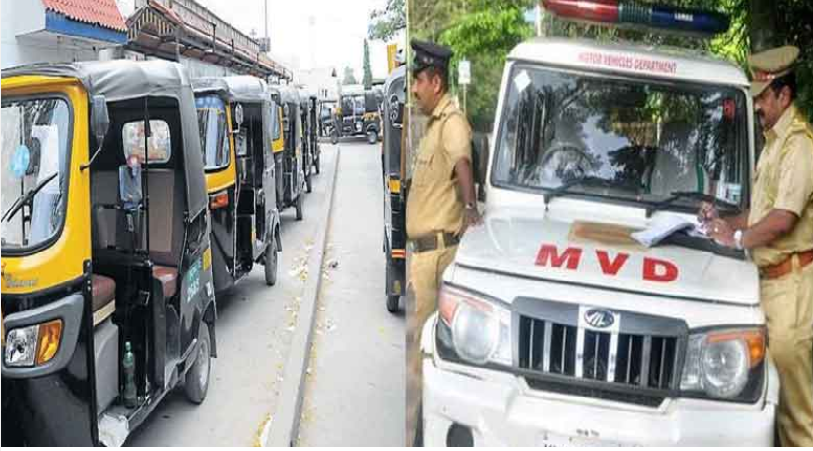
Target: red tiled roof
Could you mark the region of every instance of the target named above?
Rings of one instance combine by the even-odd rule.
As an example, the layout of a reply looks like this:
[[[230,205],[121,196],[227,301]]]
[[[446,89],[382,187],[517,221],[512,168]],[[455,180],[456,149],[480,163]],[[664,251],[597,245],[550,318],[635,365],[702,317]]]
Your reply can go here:
[[[64,15],[73,20],[86,23],[98,25],[107,28],[120,31],[128,31],[125,22],[116,4],[115,0],[41,0],[46,9],[51,10]]]

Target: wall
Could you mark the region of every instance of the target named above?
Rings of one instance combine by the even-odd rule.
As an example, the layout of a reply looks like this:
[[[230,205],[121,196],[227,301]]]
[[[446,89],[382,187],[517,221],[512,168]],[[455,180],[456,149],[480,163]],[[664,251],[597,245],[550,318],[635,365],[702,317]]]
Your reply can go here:
[[[40,0],[0,0],[0,37],[2,45],[0,52],[0,67],[4,68],[18,65],[42,62],[65,62],[97,59],[97,52],[92,50],[83,50],[77,47],[74,39],[49,34],[44,36],[40,32],[36,37],[29,34],[45,29],[45,10]]]

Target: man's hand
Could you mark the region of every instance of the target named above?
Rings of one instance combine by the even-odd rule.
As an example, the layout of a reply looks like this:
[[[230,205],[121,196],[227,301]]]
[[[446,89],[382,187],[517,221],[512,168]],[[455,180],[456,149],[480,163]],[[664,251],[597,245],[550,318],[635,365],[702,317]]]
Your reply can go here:
[[[474,208],[464,208],[464,212],[463,225],[461,232],[461,236],[465,233],[468,228],[478,225],[482,224],[482,218],[475,204]]]
[[[707,234],[719,244],[728,247],[736,247],[736,243],[734,237],[734,229],[724,220],[718,218],[711,221],[707,226]]]

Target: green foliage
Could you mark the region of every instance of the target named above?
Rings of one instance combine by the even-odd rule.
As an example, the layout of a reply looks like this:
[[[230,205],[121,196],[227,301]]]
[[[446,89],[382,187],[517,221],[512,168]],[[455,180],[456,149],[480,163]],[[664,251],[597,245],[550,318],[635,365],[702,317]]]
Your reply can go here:
[[[356,78],[355,77],[354,72],[352,68],[348,66],[347,65],[344,69],[342,84],[345,85],[358,84],[358,82]]]
[[[372,88],[372,75],[370,63],[369,46],[368,42],[365,38],[364,42],[363,53],[363,80],[362,82],[366,90]]]
[[[406,28],[407,23],[406,14],[405,0],[388,0],[385,8],[373,10],[370,15],[370,22],[368,26],[368,37],[372,40],[382,40],[387,41]]]
[[[456,85],[457,64],[463,58],[471,60],[472,74],[472,82],[467,93],[467,112],[474,128],[478,130],[490,130],[496,106],[500,80],[506,54],[517,44],[533,35],[533,27],[524,21],[523,9],[518,6],[499,6],[463,15],[439,35],[438,42],[450,47],[454,53],[450,66],[450,80],[454,89]]]

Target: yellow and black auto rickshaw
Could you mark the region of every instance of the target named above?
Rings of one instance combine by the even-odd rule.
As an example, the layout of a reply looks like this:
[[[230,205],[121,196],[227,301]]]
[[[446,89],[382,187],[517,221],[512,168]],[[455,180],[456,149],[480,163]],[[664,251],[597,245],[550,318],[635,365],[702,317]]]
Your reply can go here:
[[[215,289],[218,294],[231,287],[250,271],[256,262],[265,266],[265,280],[268,285],[274,285],[277,279],[278,253],[281,249],[279,212],[276,205],[276,168],[273,151],[275,145],[282,149],[282,125],[278,107],[269,96],[265,82],[252,76],[230,76],[232,77],[198,79],[193,81],[204,160],[212,223],[213,271]]]
[[[296,209],[296,220],[302,220],[305,180],[303,153],[302,124],[299,110],[301,104],[298,91],[294,88],[289,86],[271,85],[269,89],[269,96],[276,104],[281,106],[282,113],[283,135],[284,145],[282,149],[274,148],[274,157],[277,168],[282,168],[281,176],[276,177],[276,185],[277,205],[280,211],[292,207]]]
[[[378,142],[381,129],[381,124],[379,112],[379,98],[374,90],[366,90],[360,85],[348,85],[344,87],[340,97],[337,121],[340,126],[335,128],[331,137],[331,143],[336,144],[341,136],[366,136],[368,144],[374,144]]]
[[[182,384],[190,401],[198,404],[205,399],[210,383],[210,358],[216,354],[215,327],[216,312],[209,241],[209,213],[192,86],[182,65],[161,61],[122,61],[26,66],[2,71],[2,290],[3,352],[2,370],[3,444],[58,445],[120,445],[131,431],[144,421],[166,394]],[[6,425],[13,422],[14,437],[6,436]]]
[[[398,310],[400,297],[405,293],[406,283],[406,194],[406,174],[408,149],[404,141],[406,135],[404,126],[406,118],[404,112],[406,97],[406,66],[396,67],[387,80],[384,87],[385,100],[382,105],[383,115],[382,168],[384,179],[384,248],[386,263],[386,279],[387,309],[392,313]]]
[[[320,162],[321,152],[319,140],[319,117],[320,105],[316,95],[309,95],[309,119],[308,134],[309,148],[311,155],[312,166],[316,174],[320,174]]]
[[[299,111],[301,127],[301,137],[303,160],[303,169],[306,189],[307,193],[312,193],[312,185],[313,161],[312,142],[310,138],[311,129],[317,124],[311,122],[309,95],[304,89],[299,89],[298,94],[300,103],[299,107]]]

